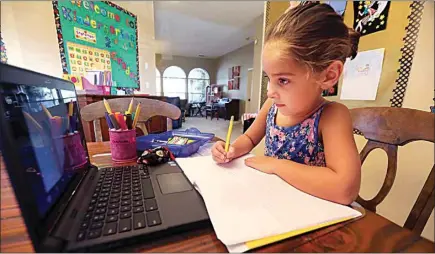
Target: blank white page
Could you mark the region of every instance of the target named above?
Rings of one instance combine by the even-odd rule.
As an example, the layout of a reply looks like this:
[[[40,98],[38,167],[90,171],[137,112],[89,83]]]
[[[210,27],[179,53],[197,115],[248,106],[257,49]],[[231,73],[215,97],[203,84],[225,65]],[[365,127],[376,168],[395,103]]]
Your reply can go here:
[[[351,208],[315,197],[298,190],[275,175],[266,174],[246,166],[243,160],[252,155],[247,155],[226,164],[216,164],[210,156],[206,156],[191,158],[176,158],[177,162],[193,185],[202,195],[213,226],[217,236],[225,245],[233,245],[289,232],[327,222],[350,217],[355,218],[362,214]]]

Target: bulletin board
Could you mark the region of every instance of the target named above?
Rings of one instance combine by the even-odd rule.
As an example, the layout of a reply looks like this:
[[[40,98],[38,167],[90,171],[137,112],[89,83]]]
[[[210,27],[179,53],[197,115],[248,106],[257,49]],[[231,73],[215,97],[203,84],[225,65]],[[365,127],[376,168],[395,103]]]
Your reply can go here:
[[[139,64],[138,60],[137,25],[137,17],[130,12],[108,1],[53,1],[53,7],[58,39],[63,71],[64,74],[68,74],[74,76],[84,76],[87,70],[110,71],[114,87],[138,88],[140,84],[138,76]]]
[[[0,31],[0,62],[3,63],[7,63],[7,60],[6,47],[1,34],[1,29]]]
[[[385,52],[382,71],[376,98],[377,99],[372,101],[352,100],[340,100],[342,78],[339,82],[337,96],[330,96],[326,99],[333,101],[339,101],[349,108],[364,107],[387,106],[400,107],[404,95],[407,82],[407,78],[411,69],[412,59],[418,32],[418,25],[422,11],[422,5],[415,1],[391,1],[389,8],[388,22],[384,30],[362,36],[360,39],[358,51],[365,51],[373,49],[384,48]],[[266,27],[274,23],[290,6],[289,2],[280,2],[268,1],[266,5]],[[348,2],[344,15],[344,21],[349,27],[353,27],[354,21],[354,6],[352,2]],[[267,100],[267,79],[263,78],[261,86],[261,105]]]

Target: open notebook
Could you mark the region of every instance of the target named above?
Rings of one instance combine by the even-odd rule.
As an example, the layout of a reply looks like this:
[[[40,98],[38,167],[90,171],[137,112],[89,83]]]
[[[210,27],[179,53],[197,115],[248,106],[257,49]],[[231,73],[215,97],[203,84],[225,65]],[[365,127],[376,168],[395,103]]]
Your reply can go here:
[[[219,240],[225,244],[230,252],[241,252],[321,227],[361,216],[360,212],[349,207],[337,204],[311,196],[293,187],[275,175],[269,175],[245,166],[244,159],[251,155],[247,155],[226,164],[216,164],[210,156],[206,156],[191,158],[176,158],[177,162],[187,177],[203,197],[215,232]]]

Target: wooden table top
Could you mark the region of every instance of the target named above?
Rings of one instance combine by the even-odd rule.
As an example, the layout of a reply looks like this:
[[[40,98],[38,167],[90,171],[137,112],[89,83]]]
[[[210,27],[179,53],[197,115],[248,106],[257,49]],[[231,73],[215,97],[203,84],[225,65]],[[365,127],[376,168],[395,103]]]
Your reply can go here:
[[[362,218],[355,221],[342,223],[281,241],[255,250],[257,252],[388,252],[435,252],[435,247],[434,243],[408,230],[403,228],[372,212],[366,210],[366,215]],[[34,252],[12,188],[6,171],[0,159],[1,175],[1,252]],[[190,231],[160,239],[151,243],[134,245],[122,248],[121,252],[228,252],[225,247],[217,238],[211,226],[206,228]],[[96,143],[87,143],[92,162],[98,166],[112,165],[110,156],[91,157],[96,154],[101,154],[110,152],[109,142],[98,142]]]

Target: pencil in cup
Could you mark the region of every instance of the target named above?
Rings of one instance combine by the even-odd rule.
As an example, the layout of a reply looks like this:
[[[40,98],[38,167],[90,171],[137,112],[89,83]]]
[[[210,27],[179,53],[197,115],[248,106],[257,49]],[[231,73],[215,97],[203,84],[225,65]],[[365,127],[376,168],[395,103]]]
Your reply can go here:
[[[109,117],[114,129],[118,130],[119,128],[120,130],[120,127],[118,123],[114,114],[109,114]]]
[[[103,103],[106,109],[106,111],[110,114],[108,115],[112,114],[112,111],[108,102],[106,99],[103,99]]]
[[[129,114],[133,113],[132,112],[133,107],[134,99],[132,98],[129,105],[128,110],[127,109],[126,115]]]
[[[133,129],[133,119],[131,114],[127,114],[126,117],[126,123],[127,127],[129,130]]]
[[[141,103],[139,102],[136,109],[134,116],[132,127],[132,129],[135,129],[138,121],[139,119],[140,112],[141,108],[140,109]]]
[[[108,113],[106,111],[105,113],[105,118],[108,125],[109,129],[113,129],[114,127],[112,122],[110,118]]]
[[[115,113],[113,113],[109,103],[106,99],[103,99],[103,103],[106,109],[106,112],[108,116],[108,120],[107,117],[106,118],[106,120],[110,129],[115,129],[117,130],[121,128],[121,124],[118,121],[118,119]],[[106,114],[104,115],[106,116]]]
[[[120,127],[120,129],[126,130],[127,128],[127,126],[124,119],[124,115],[118,112],[116,112],[115,115],[116,121],[117,119],[118,124]]]

